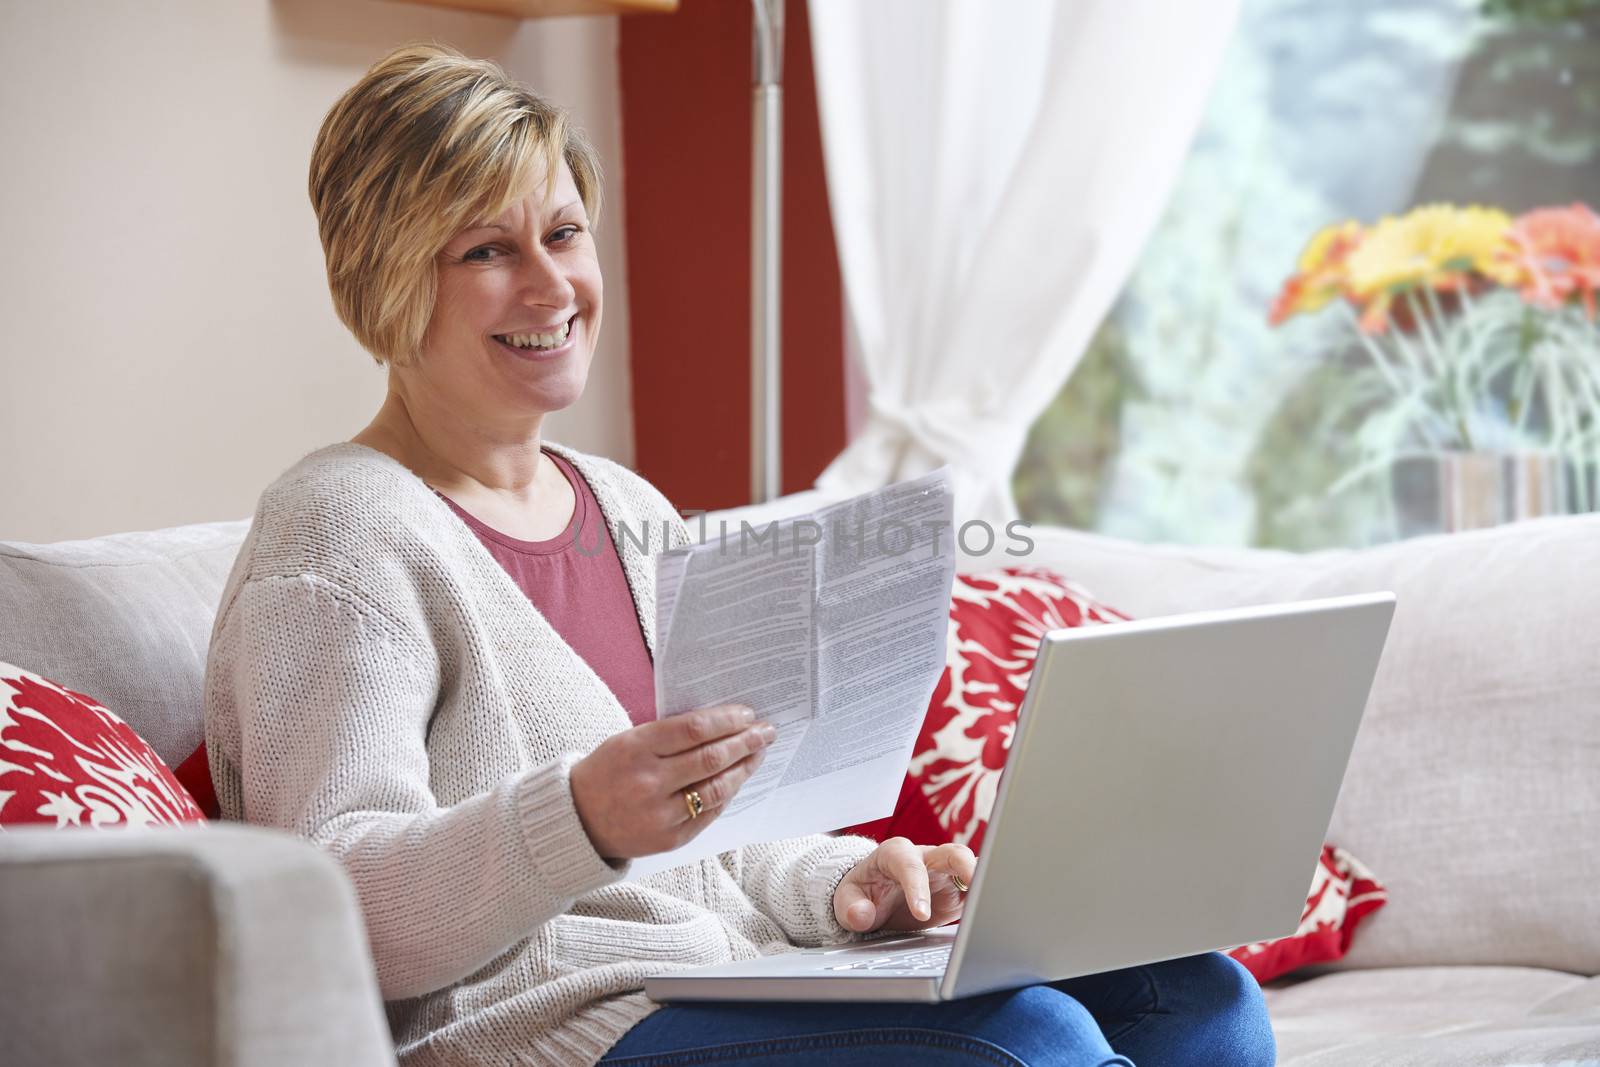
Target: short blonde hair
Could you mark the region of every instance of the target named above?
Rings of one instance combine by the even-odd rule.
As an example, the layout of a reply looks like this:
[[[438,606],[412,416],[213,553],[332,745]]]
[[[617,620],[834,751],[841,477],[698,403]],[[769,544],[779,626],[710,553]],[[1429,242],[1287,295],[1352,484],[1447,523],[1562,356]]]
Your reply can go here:
[[[471,224],[498,216],[546,175],[546,207],[561,157],[569,167],[592,226],[598,224],[602,182],[598,156],[582,132],[570,124],[566,112],[517,83],[492,61],[469,58],[449,46],[431,43],[402,46],[377,62],[336,103],[323,120],[310,161],[309,190],[325,255],[330,290],[338,316],[379,364],[411,365],[420,351],[437,296],[436,255],[453,236]]]

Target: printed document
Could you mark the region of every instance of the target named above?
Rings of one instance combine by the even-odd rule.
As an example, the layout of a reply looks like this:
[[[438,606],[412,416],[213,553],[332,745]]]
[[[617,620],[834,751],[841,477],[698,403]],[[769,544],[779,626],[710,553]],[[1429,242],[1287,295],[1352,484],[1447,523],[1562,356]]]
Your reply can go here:
[[[661,718],[710,705],[744,703],[778,730],[759,770],[706,830],[678,850],[634,860],[628,877],[637,878],[741,846],[833,829],[887,816],[896,802],[918,733],[945,662],[951,588],[955,567],[953,503],[948,468],[852,498],[812,513],[766,524],[704,530],[702,543],[658,555],[655,678],[657,711]]]

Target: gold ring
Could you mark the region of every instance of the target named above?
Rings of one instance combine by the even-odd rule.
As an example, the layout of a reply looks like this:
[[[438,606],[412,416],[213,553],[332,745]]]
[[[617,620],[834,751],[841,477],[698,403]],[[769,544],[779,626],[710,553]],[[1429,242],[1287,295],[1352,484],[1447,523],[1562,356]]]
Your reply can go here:
[[[962,880],[959,875],[952,872],[949,876],[960,893],[967,893],[969,889],[969,885]]]
[[[702,798],[696,790],[690,789],[684,791],[684,797],[690,820],[697,819],[704,809]]]

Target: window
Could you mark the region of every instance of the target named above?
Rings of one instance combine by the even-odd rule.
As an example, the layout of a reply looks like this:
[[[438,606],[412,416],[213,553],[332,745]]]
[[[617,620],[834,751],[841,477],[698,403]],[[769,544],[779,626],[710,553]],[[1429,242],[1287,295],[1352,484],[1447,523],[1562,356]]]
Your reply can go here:
[[[1128,284],[1065,388],[1034,426],[1013,482],[1023,516],[1140,540],[1310,548],[1372,543],[1419,531],[1396,518],[1417,509],[1406,479],[1384,470],[1330,493],[1353,462],[1348,429],[1321,417],[1359,356],[1348,321],[1337,315],[1303,315],[1275,328],[1268,323],[1268,309],[1313,232],[1347,217],[1366,223],[1433,201],[1497,206],[1511,213],[1600,197],[1600,0],[1247,0],[1193,148],[1159,225]]]

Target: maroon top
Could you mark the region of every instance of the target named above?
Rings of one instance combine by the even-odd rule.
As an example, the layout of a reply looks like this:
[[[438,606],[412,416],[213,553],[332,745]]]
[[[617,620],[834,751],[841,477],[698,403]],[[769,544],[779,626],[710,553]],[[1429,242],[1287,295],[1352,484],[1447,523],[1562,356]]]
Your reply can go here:
[[[562,457],[544,449],[572,486],[577,501],[568,527],[552,540],[521,541],[492,529],[442,494],[438,494],[473,532],[559,634],[585,660],[618,699],[636,726],[656,719],[652,662],[622,565],[605,525],[603,513],[586,480]]]

